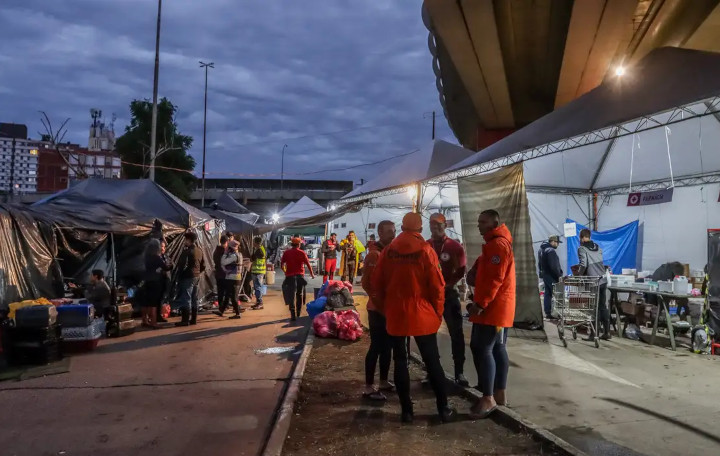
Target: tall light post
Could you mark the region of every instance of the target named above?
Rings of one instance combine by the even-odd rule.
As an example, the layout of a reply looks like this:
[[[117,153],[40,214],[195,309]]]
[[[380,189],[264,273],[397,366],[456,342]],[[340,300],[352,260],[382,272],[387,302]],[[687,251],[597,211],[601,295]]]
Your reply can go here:
[[[283,147],[281,157],[281,192],[280,196],[282,199],[282,195],[284,190],[284,159],[285,151],[288,146],[286,143]]]
[[[158,7],[156,33],[155,59],[154,72],[153,98],[152,111],[150,150],[150,172],[149,174],[150,180],[154,181],[155,179],[156,142],[157,126],[157,101],[158,91],[159,69],[159,53],[160,39],[161,17],[161,12],[162,0],[158,0]]]
[[[207,99],[208,77],[208,68],[214,68],[214,62],[206,63],[200,61],[199,63],[201,68],[204,68],[205,72],[204,108],[203,140],[202,172],[202,184],[201,207],[205,207],[205,181],[206,159],[206,136],[207,114]]]

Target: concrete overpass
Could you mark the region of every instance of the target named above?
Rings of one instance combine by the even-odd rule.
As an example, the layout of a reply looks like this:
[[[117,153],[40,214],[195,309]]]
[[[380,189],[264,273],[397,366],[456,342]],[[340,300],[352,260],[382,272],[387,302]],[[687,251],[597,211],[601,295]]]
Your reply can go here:
[[[428,44],[432,55],[437,88],[447,121],[461,144],[468,148],[478,150],[591,90],[607,77],[613,77],[618,66],[632,72],[632,65],[656,47],[671,46],[720,52],[720,0],[425,0],[422,9],[423,19],[429,30]]]

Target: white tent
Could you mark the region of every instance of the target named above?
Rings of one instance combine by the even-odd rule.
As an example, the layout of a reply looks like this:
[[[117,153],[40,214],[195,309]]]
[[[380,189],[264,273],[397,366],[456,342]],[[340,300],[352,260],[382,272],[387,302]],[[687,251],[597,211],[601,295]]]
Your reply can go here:
[[[620,77],[614,76],[592,91],[448,169],[436,181],[452,181],[462,177],[486,173],[516,163],[523,163],[532,221],[533,240],[537,242],[552,234],[562,234],[562,225],[567,217],[587,225],[595,222],[598,230],[611,229],[636,220],[642,223],[640,268],[651,269],[667,261],[678,260],[700,270],[706,262],[707,228],[720,228],[720,214],[716,207],[720,190],[720,54],[673,48],[661,48],[652,52]],[[627,207],[628,193],[673,188],[673,202],[653,206]]]
[[[457,145],[452,144],[442,140],[433,140],[428,142],[391,167],[386,170],[373,179],[344,196],[341,201],[350,201],[380,196],[384,193],[405,191],[408,186],[425,181],[453,165],[472,156],[474,152]]]
[[[307,196],[304,196],[296,202],[289,204],[279,212],[279,223],[285,223],[294,220],[306,218],[322,214],[326,212],[326,208],[322,207]]]

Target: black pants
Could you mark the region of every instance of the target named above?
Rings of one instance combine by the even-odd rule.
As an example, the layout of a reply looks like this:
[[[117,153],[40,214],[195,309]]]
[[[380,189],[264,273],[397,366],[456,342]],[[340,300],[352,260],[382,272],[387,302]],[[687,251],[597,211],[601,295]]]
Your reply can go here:
[[[302,275],[296,275],[294,276],[286,277],[282,285],[283,296],[285,303],[290,309],[291,318],[294,319],[300,316],[300,315],[305,298],[305,287],[307,283]]]
[[[366,385],[373,385],[375,376],[376,366],[379,359],[380,367],[380,381],[387,381],[388,379],[392,353],[392,340],[386,330],[386,321],[384,316],[380,313],[376,311],[368,310],[368,317],[371,342],[365,361]]]
[[[481,391],[484,396],[493,396],[495,390],[506,390],[509,367],[509,361],[506,347],[507,331],[505,327],[499,332],[495,326],[473,324],[471,336],[471,349]]]
[[[216,284],[217,296],[218,308],[222,308],[225,298],[227,284],[226,286],[224,277],[216,277]]]
[[[607,294],[607,284],[600,284],[598,292],[598,304],[597,315],[596,328],[599,332],[601,328],[603,333],[610,333],[610,313],[608,307],[606,298]]]
[[[441,412],[448,404],[445,375],[441,364],[437,341],[437,334],[426,335],[414,337],[424,363],[428,372],[430,383],[435,394],[438,411]],[[410,383],[407,346],[406,347],[407,337],[401,336],[392,336],[393,343],[394,373],[394,378],[403,413],[408,412],[412,413],[413,409],[410,393]]]
[[[219,305],[219,310],[222,314],[231,305],[236,315],[240,315],[238,300],[238,295],[241,285],[241,281],[237,280],[232,280],[224,279],[225,289],[225,293],[223,303]]]
[[[356,271],[356,263],[354,262],[348,262],[344,271],[345,275],[341,278],[345,279],[352,284],[354,284],[355,277]]]
[[[456,376],[464,372],[465,354],[465,341],[463,327],[463,319],[459,294],[457,288],[453,287],[449,287],[445,289],[445,299],[443,316],[451,339],[451,346],[455,372]]]

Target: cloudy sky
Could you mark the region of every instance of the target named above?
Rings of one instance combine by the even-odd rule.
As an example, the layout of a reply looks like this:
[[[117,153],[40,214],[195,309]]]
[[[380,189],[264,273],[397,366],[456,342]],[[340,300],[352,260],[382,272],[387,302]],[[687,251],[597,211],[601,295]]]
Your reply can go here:
[[[281,149],[287,143],[286,172],[303,173],[368,163],[411,151],[430,139],[431,121],[426,112],[441,111],[419,1],[337,0],[164,0],[162,18],[160,96],[166,96],[179,107],[178,123],[181,131],[195,138],[193,153],[201,165],[204,73],[198,66],[199,59],[216,63],[210,74],[207,159],[208,177],[227,177],[258,173],[279,173]],[[86,145],[90,108],[100,108],[108,119],[116,112],[115,130],[120,135],[129,121],[129,101],[151,97],[157,3],[151,0],[2,0],[0,20],[0,121],[27,124],[32,137],[41,129],[38,110],[45,110],[56,123],[70,116],[68,140]],[[386,164],[312,176],[316,178],[369,178]],[[443,117],[438,117],[438,138],[455,141]]]

